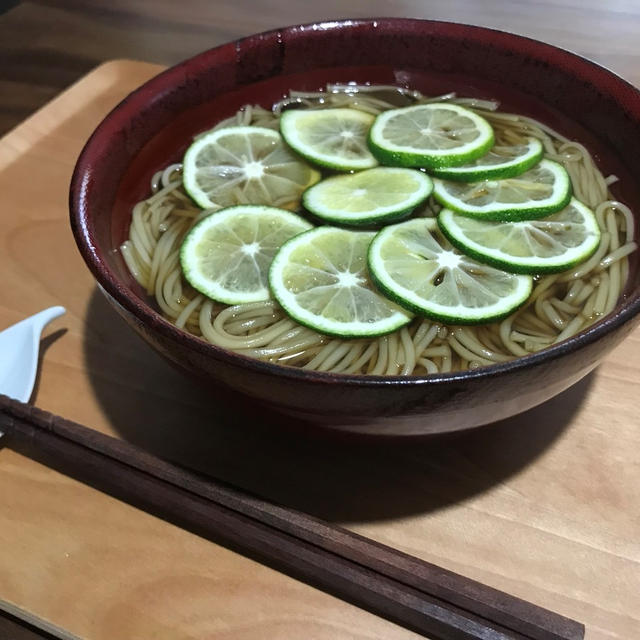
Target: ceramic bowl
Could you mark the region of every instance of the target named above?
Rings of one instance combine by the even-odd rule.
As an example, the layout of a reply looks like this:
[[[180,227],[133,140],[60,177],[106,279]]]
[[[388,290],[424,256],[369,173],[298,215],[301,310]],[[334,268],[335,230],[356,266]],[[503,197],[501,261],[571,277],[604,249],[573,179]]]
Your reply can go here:
[[[92,135],[77,161],[70,192],[71,223],[80,252],[108,299],[133,329],[170,361],[206,383],[229,388],[261,405],[301,420],[332,428],[374,434],[414,435],[458,431],[508,417],[547,400],[585,376],[636,324],[640,307],[638,271],[633,263],[628,287],[615,312],[581,334],[535,355],[472,371],[420,377],[363,377],[310,372],[256,361],[210,345],[174,327],[160,315],[126,269],[117,248],[126,237],[132,204],[146,196],[152,173],[180,158],[193,136],[247,103],[272,104],[291,88],[315,90],[332,80],[406,85],[433,95],[455,90],[461,95],[500,99],[503,107],[537,118],[586,143],[605,170],[621,177],[616,195],[640,212],[640,95],[636,89],[612,73],[569,52],[533,40],[498,31],[449,23],[402,19],[367,19],[294,26],[256,35],[206,51],[158,75],[129,96],[106,117]]]

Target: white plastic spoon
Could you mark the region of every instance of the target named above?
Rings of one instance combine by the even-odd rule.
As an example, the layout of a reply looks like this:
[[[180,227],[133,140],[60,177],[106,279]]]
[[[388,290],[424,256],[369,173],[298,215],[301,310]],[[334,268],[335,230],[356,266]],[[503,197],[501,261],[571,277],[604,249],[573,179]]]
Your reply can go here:
[[[35,381],[38,363],[40,340],[42,331],[49,322],[65,313],[65,308],[61,306],[54,306],[32,316],[0,332],[0,393],[23,402],[27,402],[32,394]]]
[[[26,403],[32,394],[38,365],[41,332],[49,322],[65,313],[65,308],[61,306],[54,306],[38,313],[0,332],[0,393]],[[0,610],[5,611],[57,637],[67,640],[79,640],[78,637],[28,612],[0,599]],[[0,429],[0,439],[4,435]]]

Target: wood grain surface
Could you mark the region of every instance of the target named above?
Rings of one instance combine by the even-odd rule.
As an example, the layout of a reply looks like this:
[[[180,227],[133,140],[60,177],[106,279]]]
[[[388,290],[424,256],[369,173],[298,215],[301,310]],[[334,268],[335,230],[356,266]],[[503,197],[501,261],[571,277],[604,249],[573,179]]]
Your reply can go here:
[[[290,24],[349,17],[396,16],[446,20],[493,27],[540,39],[572,50],[598,61],[636,84],[640,85],[640,49],[636,46],[640,27],[640,3],[636,0],[423,0],[325,0],[318,2],[287,0],[187,0],[178,3],[167,0],[26,0],[0,17],[0,132],[6,131],[102,61],[119,58],[137,59],[169,65],[216,45],[253,33]]]
[[[68,227],[66,202],[69,179],[77,153],[99,119],[129,91],[159,70],[159,66],[116,61],[100,67],[0,141],[0,189],[3,195],[0,229],[0,328],[48,306],[62,303],[69,311],[45,333],[42,367],[34,400],[39,406],[139,444],[157,454],[210,473],[276,501],[342,524],[360,533],[585,622],[588,640],[637,638],[640,628],[640,443],[635,396],[640,378],[640,333],[636,332],[589,377],[552,401],[521,416],[471,433],[434,441],[378,443],[289,434],[270,424],[241,424],[231,410],[175,372],[133,335],[107,306],[77,252]],[[117,639],[410,638],[416,635],[107,497],[7,450],[0,451],[0,599],[88,639]],[[92,35],[107,33],[127,54],[125,33],[139,29],[153,59],[165,39],[169,56],[187,56],[174,50],[175,28],[220,42],[233,36],[280,24],[345,13],[328,1],[316,15],[291,3],[256,3],[251,16],[242,2],[219,3],[217,32],[205,18],[196,21],[197,2],[192,14],[158,3],[154,21],[117,20],[114,13],[138,10],[145,2],[94,4],[93,15],[82,2],[22,4],[0,18],[0,34],[10,20],[31,10],[45,22],[54,14],[78,26],[83,45],[69,43],[69,58],[57,68],[83,72],[110,49],[96,41],[94,57],[85,55]],[[484,18],[467,22],[505,21],[502,26],[586,52],[615,67],[622,75],[639,84],[632,25],[639,25],[635,2],[611,2],[606,11],[594,2],[549,2],[537,1],[538,13],[517,2],[518,14],[498,15],[501,2],[486,2]],[[57,35],[42,31],[31,47],[42,53]],[[352,3],[352,11],[383,13],[381,3]],[[0,38],[0,51],[24,51],[30,45]],[[418,2],[394,3],[395,14],[414,15]],[[432,2],[433,17],[456,18],[444,3]],[[548,6],[548,27],[540,27],[533,18]],[[590,38],[581,20],[602,25]],[[2,78],[0,105],[7,105]],[[194,51],[209,46],[198,39]]]

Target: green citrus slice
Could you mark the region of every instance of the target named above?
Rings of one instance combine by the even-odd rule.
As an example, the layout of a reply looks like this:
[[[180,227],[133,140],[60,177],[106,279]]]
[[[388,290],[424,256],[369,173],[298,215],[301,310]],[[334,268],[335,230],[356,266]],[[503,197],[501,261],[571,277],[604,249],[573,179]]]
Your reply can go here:
[[[199,137],[186,151],[183,163],[183,184],[186,191],[201,208],[226,207],[241,204],[272,205],[280,207],[293,208],[298,207],[301,194],[306,188],[320,179],[320,174],[302,160],[289,149],[278,132],[267,128],[248,126],[238,126],[219,129]]]
[[[311,228],[311,224],[299,216],[286,210],[256,205],[240,205],[212,213],[194,226],[187,235],[180,250],[180,261],[185,278],[194,288],[213,300],[232,305],[266,300],[270,298],[268,286],[268,271],[274,255],[287,240]]]
[[[494,145],[488,153],[477,159],[460,166],[440,169],[435,168],[430,171],[435,176],[450,180],[466,182],[474,182],[489,179],[500,179],[518,176],[534,166],[543,158],[543,145],[537,138],[530,137],[526,143],[515,145]]]
[[[480,260],[511,272],[536,274],[562,271],[584,261],[595,252],[600,241],[600,231],[594,213],[573,197],[570,204],[560,211],[541,219],[516,222],[498,222],[479,220],[457,214],[444,208],[438,216],[439,226],[448,239],[461,251]]]
[[[379,167],[351,174],[334,176],[318,183],[306,190],[302,199],[304,207],[318,217],[328,221],[348,225],[365,225],[397,220],[409,214],[431,194],[433,187],[432,180],[423,172],[411,169],[382,167]]]
[[[273,295],[284,309],[294,320],[321,333],[343,337],[369,337],[389,333],[408,323],[413,316],[378,293],[369,279],[367,268],[367,250],[375,233],[351,231],[332,227],[319,227],[295,237],[284,245],[273,260],[269,276],[269,282]]]
[[[530,276],[512,274],[481,263],[460,253],[452,247],[440,232],[436,220],[427,218],[416,218],[399,224],[386,227],[376,235],[370,246],[368,260],[371,276],[376,285],[391,299],[407,309],[442,322],[457,324],[475,324],[491,322],[507,316],[525,302],[531,293],[533,280]]]
[[[432,103],[384,111],[376,117],[369,134],[369,145],[373,153],[382,164],[394,166],[420,167],[429,169],[461,165],[484,155],[493,146],[494,134],[489,122],[469,109],[454,104]]]
[[[374,118],[371,114],[349,108],[309,110],[299,109],[282,112],[280,120],[280,132],[290,147],[302,156],[315,164],[335,170],[342,171],[360,170],[373,167],[378,164],[367,145],[367,135]]]
[[[567,172],[559,163],[543,159],[536,166],[519,176],[500,180],[486,180],[474,183],[464,183],[434,179],[434,196],[444,206],[458,213],[482,219],[501,221],[516,221],[543,217],[566,207],[571,198],[571,183]]]

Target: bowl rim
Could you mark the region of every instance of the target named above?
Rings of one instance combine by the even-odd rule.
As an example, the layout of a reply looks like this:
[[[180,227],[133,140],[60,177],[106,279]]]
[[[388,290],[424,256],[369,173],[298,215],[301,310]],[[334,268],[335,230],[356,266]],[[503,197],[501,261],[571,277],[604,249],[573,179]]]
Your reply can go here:
[[[561,55],[572,64],[572,72],[586,74],[595,86],[594,77],[632,91],[637,100],[632,117],[640,122],[640,91],[614,72],[569,50],[528,37],[492,28],[445,21],[408,18],[381,17],[326,20],[272,29],[222,44],[202,52],[157,74],[128,95],[106,115],[87,140],[77,160],[72,176],[69,195],[70,222],[78,249],[101,289],[145,326],[167,338],[201,354],[237,367],[288,379],[302,380],[322,384],[367,387],[409,386],[467,382],[505,375],[547,363],[568,355],[596,341],[631,321],[640,311],[640,291],[624,300],[607,316],[582,332],[539,352],[471,370],[423,375],[377,375],[347,374],[313,371],[266,362],[219,347],[178,328],[123,284],[101,255],[102,251],[95,240],[89,215],[87,190],[92,174],[92,157],[104,148],[112,134],[107,130],[115,125],[121,131],[130,119],[155,96],[173,88],[182,81],[191,68],[197,68],[205,60],[232,46],[238,51],[242,46],[251,46],[251,41],[260,42],[273,37],[279,42],[286,33],[310,31],[339,31],[366,26],[382,31],[421,27],[438,29],[469,37],[484,38],[498,35],[503,48],[518,49],[518,43],[528,43],[528,54],[547,60],[550,55]],[[619,106],[629,113],[628,106]]]

